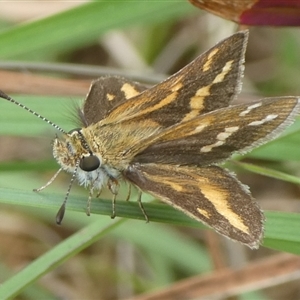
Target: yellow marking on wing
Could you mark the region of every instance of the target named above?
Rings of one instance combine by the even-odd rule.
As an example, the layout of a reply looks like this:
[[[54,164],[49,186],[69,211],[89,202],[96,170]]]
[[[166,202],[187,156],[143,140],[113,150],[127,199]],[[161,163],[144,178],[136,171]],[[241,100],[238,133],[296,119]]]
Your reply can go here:
[[[177,83],[176,84],[172,86],[171,91],[173,92],[177,91],[183,87],[183,83],[181,81],[177,81]],[[180,78],[181,80],[181,77]]]
[[[183,186],[172,181],[166,180],[165,176],[164,178],[161,179],[164,180],[164,183],[170,186],[175,190],[178,192],[182,192],[184,190]]]
[[[185,116],[182,120],[181,122],[184,122],[192,119],[199,115],[199,110],[193,110],[191,111],[185,115]]]
[[[225,66],[222,69],[221,73],[218,74],[214,79],[211,84],[200,88],[196,91],[195,96],[191,97],[190,104],[191,112],[188,113],[182,120],[182,122],[187,121],[195,117],[200,114],[201,111],[204,107],[204,102],[206,97],[211,95],[210,94],[210,88],[215,84],[223,81],[225,77],[231,69],[234,61],[233,60],[226,62]],[[203,67],[203,71],[208,70],[211,62],[212,57],[218,52],[218,49],[214,49],[216,50],[209,54],[208,60]]]
[[[213,82],[213,84],[218,83],[223,81],[225,77],[232,68],[232,63],[233,65],[234,60],[233,60],[226,62],[225,66],[222,68],[222,72],[218,74],[215,78]]]
[[[210,66],[213,60],[213,57],[220,51],[218,50],[220,49],[216,48],[214,50],[209,53],[207,60],[203,66],[202,69],[203,73],[204,72],[208,71],[210,68]]]
[[[154,175],[147,174],[147,176],[151,181],[161,183],[168,185],[174,190],[178,192],[182,192],[184,190],[184,186],[175,182],[175,180],[168,180],[166,176],[162,176]],[[171,173],[170,176],[172,175]]]
[[[214,121],[211,120],[215,120],[211,117],[209,118],[206,119],[208,120],[202,121],[200,125],[197,119],[193,123],[193,121],[186,123],[182,123],[176,126],[176,129],[172,128],[166,133],[163,134],[163,136],[162,140],[164,141],[178,139],[187,137],[196,134],[200,133],[202,131]]]
[[[126,83],[121,87],[121,91],[123,91],[125,95],[126,99],[129,99],[141,93],[137,91],[133,86],[128,83]]]
[[[158,103],[146,109],[140,111],[139,114],[140,115],[146,114],[151,112],[154,111],[158,110],[163,107],[169,104],[175,100],[176,100],[178,93],[179,92],[173,92],[173,93],[167,96]]]
[[[177,78],[176,79],[170,88],[170,90],[173,92],[167,96],[161,100],[161,101],[154,105],[143,110],[140,110],[138,114],[141,115],[146,114],[159,109],[171,103],[176,99],[178,95],[178,91],[182,88],[183,85],[182,80],[182,76],[181,76]],[[131,87],[129,84],[124,84],[122,88],[122,90],[124,86],[127,85]]]
[[[207,115],[205,119],[206,120],[201,120],[201,124],[197,119],[189,121],[191,122],[182,123],[176,126],[176,128],[172,128],[167,132],[164,133],[162,139],[163,141],[178,139],[187,137],[201,132],[214,122],[215,120],[214,116],[210,115]]]
[[[231,225],[238,229],[247,234],[250,234],[249,228],[244,223],[241,217],[231,210],[230,206],[228,204],[229,195],[227,191],[219,189],[216,187],[209,185],[204,184],[200,184],[201,193],[212,203],[219,214],[223,216],[228,220]]]
[[[108,101],[112,101],[115,97],[116,96],[108,93],[107,92],[106,97]]]
[[[205,216],[205,217],[209,219],[210,217],[210,216],[209,212],[203,209],[197,208],[197,211],[201,214]]]
[[[123,84],[121,89],[125,94],[126,98],[131,97],[131,98],[137,96],[136,101],[127,101],[117,107],[104,119],[100,121],[101,125],[119,122],[123,122],[127,120],[132,119],[136,117],[140,117],[144,115],[160,109],[176,100],[178,96],[179,91],[183,85],[181,80],[183,76],[180,77],[176,76],[176,78],[174,77],[172,82],[167,84],[162,93],[158,90],[154,89],[152,93],[146,90],[144,95],[134,89],[131,85],[127,83]],[[168,95],[161,99],[166,93]]]
[[[191,97],[190,104],[191,111],[187,114],[185,116],[182,120],[182,122],[187,121],[199,115],[204,106],[204,103],[205,97],[210,95],[210,89],[211,85],[206,86],[202,87],[196,91],[195,96]]]
[[[191,97],[190,105],[191,109],[198,109],[198,110],[203,108],[203,102],[205,98],[205,97],[210,95],[210,91],[211,85],[206,86],[202,87],[196,91],[195,96]]]

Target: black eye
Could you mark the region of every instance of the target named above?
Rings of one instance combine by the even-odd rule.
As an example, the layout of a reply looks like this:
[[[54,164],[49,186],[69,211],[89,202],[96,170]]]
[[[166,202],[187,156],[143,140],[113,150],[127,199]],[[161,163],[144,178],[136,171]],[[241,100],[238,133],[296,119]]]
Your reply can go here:
[[[81,128],[76,128],[71,130],[67,133],[70,134],[71,134],[76,131],[77,132],[81,130]]]
[[[97,169],[100,165],[100,162],[97,156],[91,155],[90,156],[84,157],[80,160],[79,167],[83,170],[87,172],[93,171]]]

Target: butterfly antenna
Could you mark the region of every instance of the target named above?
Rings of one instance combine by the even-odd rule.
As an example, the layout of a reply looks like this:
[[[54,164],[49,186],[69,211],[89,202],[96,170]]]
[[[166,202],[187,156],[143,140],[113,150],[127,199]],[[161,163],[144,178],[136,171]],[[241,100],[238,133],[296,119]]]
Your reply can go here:
[[[0,89],[0,98],[2,98],[11,102],[12,103],[13,103],[24,109],[32,114],[46,122],[52,126],[56,129],[65,134],[67,134],[67,132],[65,131],[60,127],[54,123],[42,116],[37,113],[24,105],[18,102],[6,94],[2,91]]]
[[[81,160],[77,160],[75,167],[75,169],[72,175],[70,183],[62,205],[61,206],[56,216],[56,222],[59,226],[60,225],[63,219],[65,212],[66,208],[66,204],[72,187],[74,181],[76,176],[80,161]]]

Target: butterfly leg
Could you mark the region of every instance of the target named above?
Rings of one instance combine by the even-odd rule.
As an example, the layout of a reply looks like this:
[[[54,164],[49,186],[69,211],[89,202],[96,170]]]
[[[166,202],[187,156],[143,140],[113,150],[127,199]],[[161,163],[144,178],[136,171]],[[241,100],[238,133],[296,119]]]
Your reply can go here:
[[[128,192],[125,200],[128,201],[129,201],[131,194],[131,185],[132,184],[128,183]]]
[[[96,196],[96,198],[99,198],[102,192],[102,187],[98,192]]]
[[[140,208],[145,218],[147,224],[149,221],[149,219],[143,206],[141,199],[142,195],[142,191],[140,189],[138,192],[138,198],[137,200]]]
[[[119,189],[119,185],[118,181],[114,178],[111,177],[108,181],[108,187],[110,191],[113,195],[112,202],[112,213],[111,217],[112,219],[115,218],[116,214],[116,197],[118,194]]]
[[[90,216],[91,204],[92,199],[93,195],[93,187],[91,187],[89,191],[89,195],[87,203],[86,212],[87,216]]]

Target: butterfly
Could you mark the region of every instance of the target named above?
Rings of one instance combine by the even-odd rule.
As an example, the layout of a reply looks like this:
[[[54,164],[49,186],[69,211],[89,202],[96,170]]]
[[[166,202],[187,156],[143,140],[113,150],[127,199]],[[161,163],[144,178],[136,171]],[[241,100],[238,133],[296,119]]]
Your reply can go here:
[[[103,187],[107,187],[113,195],[113,218],[116,213],[115,201],[121,180],[137,187],[140,192],[138,198],[139,204],[147,219],[141,200],[142,191],[149,193],[191,217],[211,227],[220,234],[253,248],[258,248],[263,236],[264,215],[257,203],[252,197],[247,186],[243,185],[234,174],[219,166],[235,152],[244,153],[276,137],[292,122],[300,110],[299,97],[283,97],[263,99],[249,104],[229,105],[241,90],[241,78],[243,74],[245,53],[248,36],[248,31],[241,31],[223,40],[166,80],[150,88],[124,78],[111,76],[103,77],[93,81],[82,108],[77,111],[82,125],[68,132],[1,92],[0,96],[22,107],[50,124],[63,133],[61,137],[56,137],[53,142],[53,154],[61,168],[47,184],[38,190],[47,187],[62,170],[72,174],[71,182],[64,201],[57,215],[57,223],[61,223],[65,213],[66,204],[74,179],[89,189],[88,215],[90,211],[90,202],[95,193],[99,194]]]

